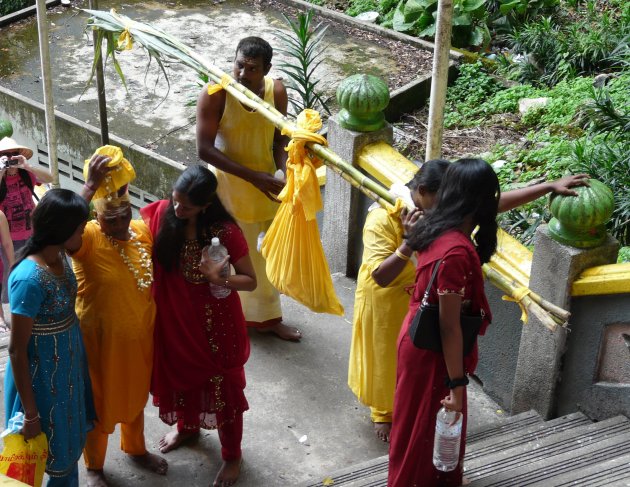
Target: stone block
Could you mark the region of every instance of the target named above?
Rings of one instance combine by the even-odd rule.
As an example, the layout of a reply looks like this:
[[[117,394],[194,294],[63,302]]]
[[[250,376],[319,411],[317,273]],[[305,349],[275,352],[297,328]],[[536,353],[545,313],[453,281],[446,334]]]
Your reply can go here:
[[[332,171],[327,171],[326,196],[324,203],[324,214],[322,236],[323,247],[330,267],[330,271],[334,273],[339,272],[349,276],[356,276],[361,256],[357,251],[362,234],[360,227],[363,220],[361,213],[360,192],[352,186],[340,176]],[[341,127],[335,117],[331,117],[328,122],[328,137],[329,148],[347,162],[354,165],[359,152],[365,145],[380,141],[393,142],[393,130],[390,124],[375,132],[354,132]]]
[[[556,412],[556,390],[565,349],[567,329],[559,327],[554,331],[550,331],[534,316],[530,316],[529,323],[523,327],[514,382],[511,407],[513,413],[534,409],[545,418],[551,418]],[[568,309],[570,304],[570,291],[572,283],[583,270],[594,266],[615,263],[619,244],[611,237],[600,247],[589,249],[579,249],[561,244],[550,237],[546,225],[538,228],[534,240],[535,249],[529,286],[531,290],[564,309]]]

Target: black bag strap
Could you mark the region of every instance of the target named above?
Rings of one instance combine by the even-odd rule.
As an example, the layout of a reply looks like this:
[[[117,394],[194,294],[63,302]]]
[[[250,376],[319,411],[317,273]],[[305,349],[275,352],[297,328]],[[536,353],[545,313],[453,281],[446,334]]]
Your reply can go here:
[[[431,277],[424,294],[423,299],[420,306],[424,306],[428,304],[428,300],[429,294],[438,271],[440,265],[443,259],[439,259],[434,266]]]

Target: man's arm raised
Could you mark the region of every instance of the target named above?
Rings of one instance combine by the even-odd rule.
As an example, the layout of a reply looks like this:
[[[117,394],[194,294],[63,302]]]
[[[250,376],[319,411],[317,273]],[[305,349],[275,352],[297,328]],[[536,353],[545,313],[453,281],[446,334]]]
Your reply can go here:
[[[202,160],[225,172],[232,174],[250,183],[271,199],[275,201],[275,197],[281,190],[284,184],[265,172],[254,171],[229,158],[216,148],[215,142],[220,120],[225,104],[226,92],[222,90],[212,95],[208,95],[206,86],[198,97],[197,108],[197,130],[196,134],[198,157]]]

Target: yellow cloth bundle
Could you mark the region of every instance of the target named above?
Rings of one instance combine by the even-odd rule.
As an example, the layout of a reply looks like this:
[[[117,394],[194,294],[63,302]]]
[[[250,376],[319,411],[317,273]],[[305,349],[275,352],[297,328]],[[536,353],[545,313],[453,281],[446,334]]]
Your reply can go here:
[[[263,241],[261,252],[266,260],[266,272],[271,283],[281,292],[302,303],[313,311],[341,315],[345,312],[336,295],[327,262],[322,247],[315,214],[323,207],[316,171],[322,164],[321,160],[307,152],[305,142],[315,142],[322,145],[326,144],[325,138],[315,133],[322,125],[318,112],[306,108],[297,118],[298,129],[291,131],[283,130],[283,134],[293,137],[287,148],[289,154],[287,162],[287,183],[278,198],[281,202],[279,209]]]
[[[108,155],[111,159],[107,166],[113,168],[104,179],[102,183],[96,191],[93,197],[94,200],[105,198],[114,193],[137,177],[134,169],[127,159],[124,158],[122,150],[118,146],[107,145],[101,147],[96,150],[94,155]],[[84,177],[87,181],[89,163],[90,159],[86,159],[83,171]]]

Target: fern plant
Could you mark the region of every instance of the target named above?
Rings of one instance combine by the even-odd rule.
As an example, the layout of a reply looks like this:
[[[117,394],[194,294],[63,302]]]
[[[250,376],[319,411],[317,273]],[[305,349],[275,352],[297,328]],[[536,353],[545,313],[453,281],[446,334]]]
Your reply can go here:
[[[290,58],[278,64],[277,68],[288,77],[287,87],[290,91],[289,101],[297,114],[306,108],[322,110],[331,115],[327,103],[318,87],[320,80],[315,77],[315,71],[323,60],[322,57],[326,47],[321,44],[327,27],[320,24],[312,28],[313,11],[309,10],[306,14],[300,13],[294,21],[283,14],[284,19],[291,29],[290,34],[279,30],[275,32],[283,45],[275,50]]]

